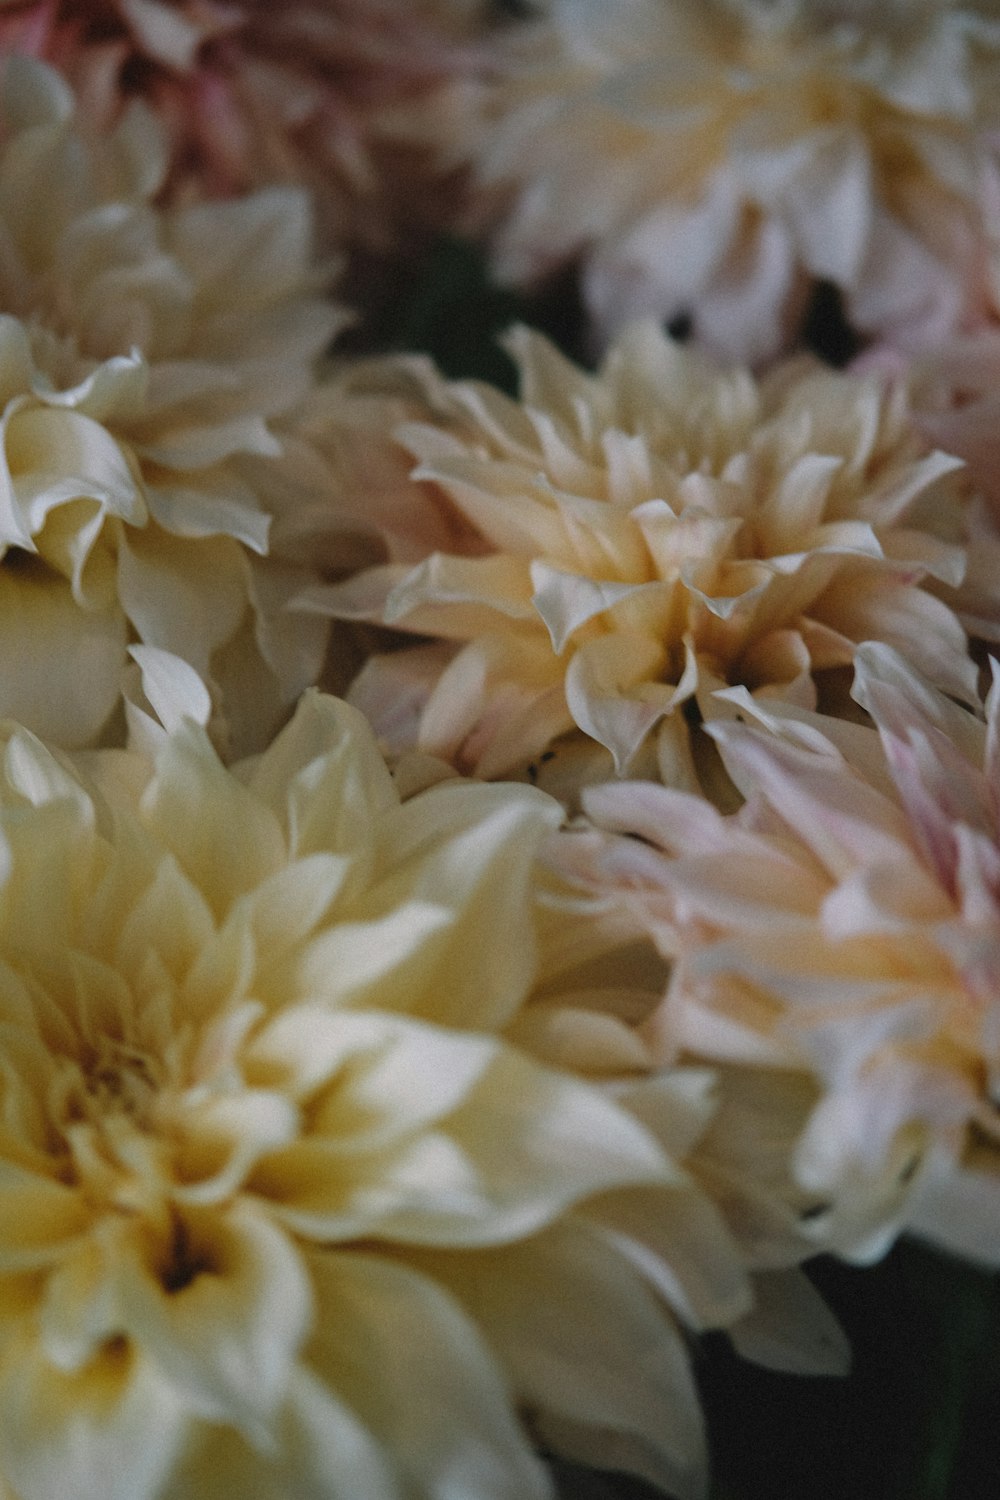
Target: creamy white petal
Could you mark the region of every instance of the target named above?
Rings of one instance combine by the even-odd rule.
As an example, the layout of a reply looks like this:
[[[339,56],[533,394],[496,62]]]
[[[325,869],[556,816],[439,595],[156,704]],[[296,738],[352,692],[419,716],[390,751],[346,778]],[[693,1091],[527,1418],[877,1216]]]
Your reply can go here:
[[[551,1491],[544,1467],[533,1454],[514,1416],[511,1394],[478,1329],[439,1284],[406,1266],[358,1253],[316,1251],[309,1259],[318,1301],[318,1327],[310,1346],[310,1363],[347,1396],[375,1434],[395,1454],[405,1482],[422,1493],[453,1500],[473,1493],[487,1500],[548,1500]],[[372,1400],[376,1386],[382,1386],[382,1400]],[[383,1309],[387,1316],[372,1317],[373,1306]]]

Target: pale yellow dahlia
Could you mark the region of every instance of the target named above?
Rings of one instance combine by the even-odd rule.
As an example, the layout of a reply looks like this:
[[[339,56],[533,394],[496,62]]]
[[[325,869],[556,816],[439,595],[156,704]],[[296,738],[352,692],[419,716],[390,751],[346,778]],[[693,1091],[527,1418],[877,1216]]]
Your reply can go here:
[[[401,802],[365,723],[347,705],[310,693],[278,740],[259,758],[226,771],[202,729],[187,719],[165,733],[155,762],[124,751],[100,751],[68,764],[19,727],[4,731],[0,780],[0,1402],[0,1478],[20,1500],[123,1500],[251,1494],[258,1500],[307,1494],[344,1500],[548,1498],[551,1486],[517,1417],[521,1406],[554,1443],[639,1445],[659,1473],[678,1453],[688,1495],[700,1491],[687,1461],[701,1434],[682,1399],[691,1383],[674,1320],[655,1292],[656,1247],[636,1266],[627,1222],[616,1239],[603,1222],[629,1193],[695,1199],[658,1144],[670,1094],[624,1109],[604,1089],[537,1061],[504,1036],[536,975],[531,915],[534,852],[560,809],[532,789],[451,783]],[[705,1288],[716,1267],[694,1262]]]
[[[433,387],[438,420],[402,426],[396,436],[419,462],[413,479],[437,484],[490,550],[478,556],[430,541],[420,563],[391,562],[303,596],[304,606],[437,638],[368,663],[351,692],[393,746],[430,752],[489,779],[547,753],[554,740],[576,729],[604,748],[624,774],[654,742],[663,779],[693,783],[690,718],[719,712],[711,690],[729,682],[812,706],[829,670],[849,665],[858,642],[872,637],[903,646],[936,683],[962,697],[975,693],[975,676],[960,619],[928,586],[954,591],[965,573],[965,501],[956,460],[928,450],[910,426],[902,387],[838,374],[808,363],[785,366],[758,383],[744,370],[717,368],[645,324],[625,333],[595,376],[574,367],[540,336],[522,329],[507,341],[522,371],[521,401],[472,381]]]
[[[876,7],[845,0],[546,0],[536,18],[499,35],[480,128],[443,143],[445,156],[471,163],[481,226],[490,232],[495,268],[505,280],[530,281],[569,261],[581,261],[584,300],[602,339],[636,316],[691,320],[696,339],[725,354],[755,361],[771,356],[795,332],[812,285],[823,279],[841,289],[852,325],[921,345],[977,320],[997,299],[998,164],[997,145],[1000,27],[990,0],[892,0]]]
[[[357,240],[385,250],[408,218],[410,227],[422,200],[413,180],[417,157],[380,147],[376,123],[387,108],[404,113],[474,67],[474,41],[484,7],[473,0],[281,0],[35,0],[0,0],[0,53],[25,52],[54,64],[79,93],[83,112],[103,129],[112,126],[132,99],[145,99],[161,121],[170,147],[165,189],[171,197],[219,197],[278,182],[308,186],[315,196],[321,237],[326,246]],[[429,165],[422,175],[423,199],[434,191]]]
[[[153,206],[166,161],[162,134],[147,111],[135,105],[108,136],[91,136],[76,120],[72,95],[54,72],[24,59],[11,59],[0,74],[0,414],[0,710],[67,747],[81,746],[113,732],[127,645],[137,640],[183,656],[213,686],[221,733],[238,702],[252,706],[258,744],[323,663],[324,633],[282,614],[283,600],[310,574],[291,557],[283,559],[269,534],[299,488],[290,473],[282,481],[278,426],[311,385],[315,360],[344,316],[321,296],[319,276],[310,261],[310,215],[304,195],[280,188],[230,203],[165,211]]]
[[[871,644],[860,649],[855,692],[879,730],[822,721],[806,712],[757,706],[745,695],[733,695],[742,714],[764,726],[732,721],[712,725],[727,769],[748,800],[739,814],[725,819],[703,801],[650,784],[610,786],[586,794],[586,806],[608,836],[576,876],[629,908],[675,960],[667,998],[646,1024],[645,1041],[666,1061],[684,1050],[784,1077],[812,1077],[815,1099],[803,1088],[792,1164],[808,1232],[860,1258],[879,1254],[900,1226],[912,1228],[951,1248],[995,1264],[1000,1236],[1000,828],[997,793],[1000,697],[994,687],[982,714],[963,708],[927,684],[897,652]]]

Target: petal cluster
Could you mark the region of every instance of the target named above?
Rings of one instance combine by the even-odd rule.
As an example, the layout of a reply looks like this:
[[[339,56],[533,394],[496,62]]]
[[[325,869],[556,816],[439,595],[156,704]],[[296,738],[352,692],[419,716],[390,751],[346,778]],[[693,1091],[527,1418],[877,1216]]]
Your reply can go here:
[[[475,8],[471,0],[416,0],[403,6],[388,0],[306,0],[273,5],[254,0],[102,0],[83,6],[72,0],[6,0],[0,7],[0,50],[26,52],[53,63],[78,91],[89,120],[110,128],[131,100],[142,96],[162,122],[169,146],[168,192],[177,198],[219,198],[278,182],[307,186],[315,197],[321,239],[326,246],[356,241],[384,251],[421,202],[416,192],[402,202],[407,175],[379,145],[377,122],[389,105],[401,114],[472,65]]]
[[[4,642],[0,710],[66,747],[85,745],[113,731],[128,643],[138,640],[184,657],[213,685],[223,717],[226,677],[236,677],[259,693],[260,733],[320,670],[324,634],[295,623],[283,655],[274,642],[269,622],[288,579],[269,551],[280,421],[312,385],[314,361],[344,318],[323,296],[310,257],[310,214],[304,194],[279,188],[231,203],[162,210],[155,203],[166,162],[162,133],[142,106],[133,107],[110,134],[94,136],[79,122],[68,86],[52,71],[18,58],[8,60],[0,80],[0,613]]]
[[[803,0],[628,0],[610,7],[597,0],[554,0],[537,19],[501,38],[482,126],[467,150],[498,273],[515,281],[531,280],[570,260],[581,260],[585,302],[603,340],[637,315],[689,319],[704,345],[753,362],[773,356],[797,332],[811,287],[822,279],[842,291],[851,323],[865,333],[893,334],[913,348],[976,321],[995,303],[997,165],[994,138],[1000,35],[991,5],[933,0],[870,7]]]
[[[967,699],[976,689],[958,615],[931,589],[956,594],[966,569],[966,502],[956,459],[928,450],[910,426],[903,387],[795,362],[757,382],[746,370],[721,368],[675,344],[652,325],[637,325],[623,335],[594,376],[574,367],[538,334],[518,330],[507,343],[522,370],[520,402],[478,383],[435,384],[430,392],[437,420],[403,424],[396,437],[419,463],[413,479],[436,484],[489,550],[445,549],[435,539],[416,566],[395,561],[303,598],[309,607],[436,637],[436,642],[369,662],[351,693],[385,733],[489,778],[525,765],[570,732],[581,733],[609,753],[619,774],[629,771],[654,735],[663,779],[693,782],[691,716],[718,713],[711,690],[727,683],[813,706],[832,670],[849,666],[858,642],[872,637],[908,648],[917,664],[945,689]]]
[[[684,1049],[746,1067],[814,1077],[819,1089],[811,1108],[800,1109],[800,1131],[792,1159],[810,1231],[863,1258],[879,1255],[903,1223],[963,1253],[994,1261],[997,1204],[998,977],[1000,973],[1000,826],[997,807],[997,694],[992,691],[983,714],[961,707],[928,685],[897,652],[869,644],[861,649],[855,693],[878,727],[832,724],[801,711],[761,709],[736,694],[745,718],[711,726],[728,771],[748,801],[729,819],[694,798],[656,786],[606,787],[587,794],[588,810],[608,832],[640,834],[642,844],[612,836],[577,871],[577,878],[626,902],[675,962],[665,1002],[647,1024],[646,1039],[665,1059]]]
[[[674,1454],[694,1495],[702,1436],[685,1356],[670,1315],[627,1252],[649,1192],[696,1199],[658,1144],[654,1102],[631,1106],[504,1038],[536,975],[530,916],[534,850],[561,813],[531,788],[446,784],[401,803],[366,725],[345,704],[311,695],[264,756],[228,772],[191,720],[164,735],[155,764],[128,752],[100,752],[76,770],[19,728],[6,731],[0,783],[0,1021],[4,1037],[0,1147],[0,1475],[23,1500],[104,1494],[131,1500],[181,1492],[208,1500],[245,1484],[256,1495],[548,1497],[550,1485],[515,1415],[515,1397],[552,1425],[552,1441],[582,1452],[590,1429],[643,1451],[646,1471],[662,1473]],[[718,1255],[734,1316],[747,1297],[721,1229]],[[675,1140],[699,1134],[706,1109],[677,1100]],[[576,1363],[582,1338],[603,1355]]]

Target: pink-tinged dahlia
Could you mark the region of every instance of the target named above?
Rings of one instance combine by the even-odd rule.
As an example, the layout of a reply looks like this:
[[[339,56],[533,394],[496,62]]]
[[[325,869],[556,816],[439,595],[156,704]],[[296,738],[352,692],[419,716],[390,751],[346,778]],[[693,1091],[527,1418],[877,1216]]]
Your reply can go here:
[[[557,738],[581,731],[624,774],[653,746],[664,780],[693,782],[691,717],[718,712],[711,690],[728,683],[813,706],[832,670],[849,665],[858,642],[874,637],[905,648],[936,683],[961,697],[975,693],[975,673],[958,616],[927,587],[955,590],[966,571],[965,505],[957,461],[928,449],[910,427],[903,388],[834,373],[809,363],[784,366],[759,383],[741,369],[722,369],[671,342],[650,324],[628,330],[593,376],[573,366],[540,336],[521,329],[507,340],[523,376],[520,402],[482,384],[436,382],[429,393],[438,419],[401,427],[397,439],[419,462],[413,479],[436,484],[489,550],[482,556],[429,537],[422,562],[394,561],[303,596],[304,606],[437,638],[368,663],[351,692],[390,744],[436,754],[484,778],[496,777],[546,754]]]
[[[650,785],[609,786],[586,794],[587,810],[610,835],[579,877],[610,900],[626,900],[675,960],[669,991],[644,1036],[666,1061],[682,1049],[749,1067],[806,1072],[820,1091],[792,1158],[798,1188],[813,1198],[803,1211],[809,1231],[860,1257],[877,1254],[902,1224],[955,1249],[995,1263],[1000,1225],[1000,765],[1000,693],[992,689],[983,716],[960,707],[920,678],[900,654],[868,644],[859,653],[855,693],[879,729],[832,724],[781,708],[761,714],[767,729],[732,721],[711,726],[729,773],[749,800],[729,819],[695,798]],[[745,697],[742,711],[752,718],[759,710]]]
[[[400,112],[470,66],[476,6],[467,0],[302,0],[275,4],[260,0],[0,0],[0,52],[25,51],[55,64],[77,89],[85,115],[104,129],[115,123],[130,100],[143,97],[163,123],[169,140],[170,168],[166,188],[175,196],[217,197],[279,182],[307,185],[315,195],[323,243],[334,244],[356,239],[384,248],[403,209],[413,214],[420,196],[407,190],[408,171],[396,171],[373,137],[372,122],[390,105]],[[405,203],[393,205],[392,193],[405,196]]]
[[[682,1159],[712,1113],[705,1078],[655,1081],[617,1101],[606,1084],[536,1058],[515,1039],[514,1024],[541,972],[532,919],[535,853],[561,809],[532,788],[451,783],[401,801],[362,717],[338,701],[307,693],[290,724],[261,756],[228,771],[190,718],[165,728],[154,761],[121,750],[60,758],[11,725],[0,738],[0,1102],[0,1487],[24,1500],[143,1500],[343,1496],[347,1500],[552,1500],[529,1430],[562,1450],[651,1473],[683,1497],[701,1494],[701,1425],[683,1342],[667,1301],[691,1317],[744,1311],[748,1290],[723,1222],[663,1146]]]
[[[346,314],[323,296],[323,282],[311,259],[311,219],[305,194],[279,187],[232,202],[160,210],[154,204],[166,163],[162,133],[144,106],[134,104],[111,133],[96,136],[81,125],[66,83],[44,65],[15,57],[0,73],[0,710],[68,748],[115,734],[128,646],[138,641],[182,656],[211,684],[219,729],[237,745],[262,744],[298,694],[322,669],[326,634],[282,609],[287,596],[301,588],[323,548],[315,541],[308,560],[294,550],[313,491],[287,453],[282,431],[313,383],[315,363]]]
[[[755,362],[773,355],[796,330],[812,286],[821,279],[841,289],[850,322],[865,334],[888,333],[914,347],[978,320],[997,301],[997,143],[1000,29],[989,3],[895,0],[875,8],[844,0],[550,0],[537,19],[500,35],[481,129],[450,146],[450,157],[470,160],[497,273],[506,280],[529,283],[568,261],[581,263],[584,299],[602,341],[636,316],[691,319],[696,339],[715,350]]]

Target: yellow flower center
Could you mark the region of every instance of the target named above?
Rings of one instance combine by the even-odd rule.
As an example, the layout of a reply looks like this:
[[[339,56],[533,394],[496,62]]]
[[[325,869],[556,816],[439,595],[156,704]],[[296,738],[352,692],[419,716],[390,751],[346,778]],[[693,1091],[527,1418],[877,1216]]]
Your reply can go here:
[[[81,1111],[80,1118],[87,1118],[97,1125],[109,1115],[125,1115],[138,1129],[145,1130],[150,1126],[154,1101],[160,1081],[156,1064],[147,1054],[120,1041],[101,1038],[92,1062],[80,1067],[79,1091],[76,1096]]]
[[[143,1049],[113,1036],[102,1036],[73,1056],[62,1057],[48,1094],[48,1112],[54,1134],[53,1147],[62,1161],[62,1179],[77,1186],[94,1209],[141,1215],[160,1225],[171,1193],[171,1144],[160,1115],[166,1078],[162,1063]]]

